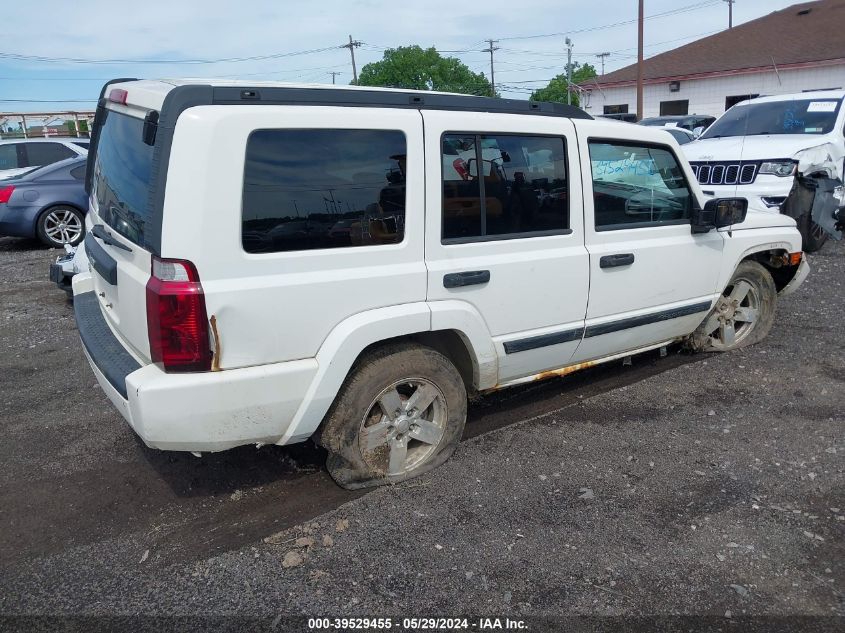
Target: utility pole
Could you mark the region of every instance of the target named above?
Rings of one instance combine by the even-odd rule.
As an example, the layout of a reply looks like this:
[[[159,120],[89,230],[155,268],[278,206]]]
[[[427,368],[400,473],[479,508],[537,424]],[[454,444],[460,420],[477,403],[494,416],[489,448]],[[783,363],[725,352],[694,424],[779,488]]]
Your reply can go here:
[[[572,52],[573,44],[570,38],[566,36],[565,42],[567,49],[567,104],[571,106],[572,74]]]
[[[354,49],[361,46],[362,42],[358,41],[353,41],[352,37],[353,36],[349,35],[349,43],[340,46],[340,48],[347,48],[350,50],[352,67],[353,73],[353,85],[357,85],[358,79],[357,71],[354,54]]]
[[[611,52],[604,52],[602,53],[596,54],[596,58],[597,57],[601,59],[601,75],[603,76],[605,73],[605,58],[610,56]]]
[[[495,89],[494,66],[494,52],[500,48],[493,45],[498,42],[498,40],[488,39],[489,48],[484,49],[480,52],[490,52],[490,65],[491,87],[491,96],[495,97]]]
[[[723,0],[728,3],[729,7],[729,27],[727,28],[731,29],[732,27],[732,9],[733,3],[737,0]]]
[[[332,84],[335,85],[336,81],[335,82],[335,77],[340,74],[342,74],[341,72],[337,71],[332,71],[326,74],[330,74],[332,77]]]
[[[643,118],[643,48],[644,26],[644,0],[639,0],[638,23],[638,49],[637,72],[637,119],[640,120]]]

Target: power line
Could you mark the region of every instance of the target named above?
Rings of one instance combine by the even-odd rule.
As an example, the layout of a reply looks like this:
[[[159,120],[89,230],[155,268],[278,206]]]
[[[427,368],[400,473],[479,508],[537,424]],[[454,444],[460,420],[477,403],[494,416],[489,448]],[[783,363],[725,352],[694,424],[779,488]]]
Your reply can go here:
[[[55,62],[87,64],[209,64],[267,60],[324,52],[344,47],[331,46],[322,48],[284,53],[278,53],[245,57],[237,57],[214,59],[177,59],[173,60],[137,59],[100,59],[39,56],[5,52],[0,52],[0,59],[11,59],[21,61],[32,61]]]
[[[281,70],[271,70],[262,72],[248,73],[239,73],[235,75],[222,74],[206,75],[192,75],[192,78],[206,78],[210,79],[219,78],[230,78],[255,77],[300,72],[300,73],[346,67],[347,63],[324,66]],[[58,77],[22,77],[0,76],[0,81],[96,81],[100,82],[112,80],[115,76],[101,77],[70,77],[66,76]]]
[[[96,103],[97,99],[52,99],[48,100],[40,99],[0,99],[0,102],[7,103]]]
[[[637,18],[609,24],[561,32],[520,36],[503,37],[499,38],[501,41],[510,40],[532,39],[548,37],[557,37],[612,28],[639,22]],[[704,8],[718,4],[722,0],[710,0],[686,6],[647,16],[644,19],[651,19],[675,15]]]

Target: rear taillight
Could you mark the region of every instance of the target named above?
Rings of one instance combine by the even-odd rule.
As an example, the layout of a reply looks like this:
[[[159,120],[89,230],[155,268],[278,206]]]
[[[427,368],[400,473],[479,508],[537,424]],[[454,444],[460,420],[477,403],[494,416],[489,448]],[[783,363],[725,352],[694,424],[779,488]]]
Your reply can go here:
[[[147,320],[151,359],[155,363],[161,363],[167,372],[193,372],[210,370],[212,357],[209,338],[209,330],[203,290],[195,267],[190,261],[171,259],[152,258],[152,274],[146,286]]]
[[[0,187],[0,203],[8,203],[15,188],[14,186],[8,185],[10,186]]]

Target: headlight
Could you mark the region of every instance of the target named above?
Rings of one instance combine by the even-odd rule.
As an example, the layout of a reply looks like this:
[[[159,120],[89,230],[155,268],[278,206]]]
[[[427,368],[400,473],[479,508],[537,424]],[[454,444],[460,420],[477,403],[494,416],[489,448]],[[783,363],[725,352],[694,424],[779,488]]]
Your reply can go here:
[[[788,159],[787,161],[771,161],[762,163],[759,170],[758,174],[771,174],[781,177],[785,177],[794,175],[797,163]]]

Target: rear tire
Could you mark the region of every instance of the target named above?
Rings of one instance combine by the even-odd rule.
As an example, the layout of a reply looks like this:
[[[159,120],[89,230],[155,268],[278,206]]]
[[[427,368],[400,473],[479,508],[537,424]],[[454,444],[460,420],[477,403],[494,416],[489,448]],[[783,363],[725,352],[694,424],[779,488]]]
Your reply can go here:
[[[767,336],[773,324],[777,297],[777,289],[769,272],[758,262],[747,260],[740,263],[731,279],[709,315],[690,337],[689,345],[693,350],[718,352],[729,351],[755,344]]]
[[[75,246],[81,242],[85,233],[84,214],[76,208],[68,206],[56,206],[47,209],[38,217],[36,225],[37,234],[40,241],[48,246],[60,248],[67,244]]]
[[[803,250],[808,253],[818,252],[826,242],[829,236],[821,227],[812,220],[810,212],[798,217],[797,224],[803,240]]]
[[[334,480],[344,488],[354,489],[401,482],[429,471],[445,462],[452,454],[460,441],[466,420],[467,404],[466,390],[460,374],[448,358],[431,348],[408,344],[396,344],[379,349],[361,359],[355,366],[341,389],[322,426],[317,441],[328,450],[327,467]]]

